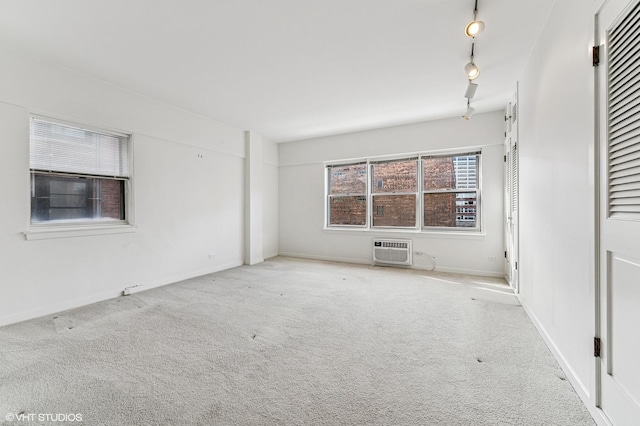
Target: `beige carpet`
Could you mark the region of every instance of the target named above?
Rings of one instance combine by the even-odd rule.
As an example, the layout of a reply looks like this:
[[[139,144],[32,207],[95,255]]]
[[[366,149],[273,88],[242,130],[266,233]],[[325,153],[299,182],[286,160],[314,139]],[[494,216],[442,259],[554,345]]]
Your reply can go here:
[[[259,265],[241,267],[26,322],[0,328],[0,424],[173,425],[593,425],[593,421],[521,307],[501,280],[284,258],[276,258]],[[34,421],[17,422],[16,416],[31,416]]]

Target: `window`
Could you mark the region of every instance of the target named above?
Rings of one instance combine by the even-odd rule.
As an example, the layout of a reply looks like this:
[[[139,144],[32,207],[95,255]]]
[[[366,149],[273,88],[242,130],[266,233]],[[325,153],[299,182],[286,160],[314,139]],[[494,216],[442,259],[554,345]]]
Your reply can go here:
[[[479,154],[466,155],[427,157],[423,157],[422,161],[423,179],[423,196],[424,214],[423,223],[424,227],[467,228],[477,228],[478,188],[478,162]]]
[[[416,214],[418,187],[418,175],[417,158],[371,163],[372,180],[378,183],[372,189],[373,222],[372,227],[416,227]]]
[[[367,220],[367,163],[359,163],[353,164],[327,167],[328,183],[328,221],[331,226],[349,225],[352,226],[366,226]]]
[[[128,155],[129,136],[90,130],[32,116],[30,124],[31,217],[31,224],[119,224],[127,222],[126,196],[129,178]]]
[[[353,164],[327,166],[328,227],[356,226],[368,229],[390,228],[460,230],[479,230],[480,196],[479,178],[480,152],[471,152],[441,155],[424,154],[406,158],[380,161],[371,159]]]

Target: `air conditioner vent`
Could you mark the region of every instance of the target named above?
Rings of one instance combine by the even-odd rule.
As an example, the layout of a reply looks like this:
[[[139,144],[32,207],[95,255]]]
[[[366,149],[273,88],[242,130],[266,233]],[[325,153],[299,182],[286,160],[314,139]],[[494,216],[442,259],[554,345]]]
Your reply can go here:
[[[399,265],[408,266],[412,265],[412,255],[411,240],[379,239],[373,239],[373,260],[374,264],[394,265]]]

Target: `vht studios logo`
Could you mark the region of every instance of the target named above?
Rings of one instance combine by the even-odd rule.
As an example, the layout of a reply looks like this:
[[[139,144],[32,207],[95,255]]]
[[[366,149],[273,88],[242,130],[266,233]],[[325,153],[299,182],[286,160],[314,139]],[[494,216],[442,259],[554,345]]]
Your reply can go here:
[[[82,414],[64,413],[27,413],[22,412],[18,413],[7,413],[4,419],[9,422],[59,422],[61,423],[65,422],[69,423],[76,422],[82,422]]]

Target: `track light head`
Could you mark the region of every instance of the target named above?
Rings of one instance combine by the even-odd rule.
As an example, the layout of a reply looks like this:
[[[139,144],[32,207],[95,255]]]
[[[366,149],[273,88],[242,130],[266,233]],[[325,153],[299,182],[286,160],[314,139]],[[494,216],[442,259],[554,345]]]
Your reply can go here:
[[[473,80],[479,76],[479,70],[477,66],[476,66],[474,62],[470,62],[465,65],[464,69],[466,73],[469,80]]]
[[[469,106],[468,107],[463,117],[465,120],[469,120],[475,112],[475,110],[473,107]]]
[[[485,27],[485,25],[483,21],[475,20],[474,18],[474,20],[468,23],[465,28],[465,35],[468,37],[472,38],[483,31]]]
[[[466,92],[464,96],[465,98],[470,99],[474,98],[476,92],[479,85],[471,82],[469,82]]]

